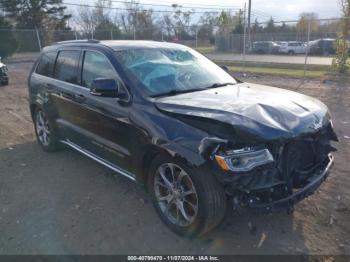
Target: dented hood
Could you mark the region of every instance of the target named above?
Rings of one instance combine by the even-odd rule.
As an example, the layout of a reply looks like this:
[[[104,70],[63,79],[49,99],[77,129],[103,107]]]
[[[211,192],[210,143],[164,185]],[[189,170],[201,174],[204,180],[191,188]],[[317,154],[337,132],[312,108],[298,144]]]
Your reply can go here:
[[[296,137],[302,134],[314,132],[329,123],[329,116],[327,107],[318,100],[298,93],[278,88],[254,84],[244,83],[219,88],[159,98],[155,99],[155,104],[158,109],[164,112],[169,113],[187,120],[189,124],[194,119],[198,128],[198,120],[205,121],[209,119],[211,123],[220,122],[230,126],[234,128],[235,132],[242,134],[246,133],[265,140],[292,138]],[[213,129],[217,128],[213,125]]]

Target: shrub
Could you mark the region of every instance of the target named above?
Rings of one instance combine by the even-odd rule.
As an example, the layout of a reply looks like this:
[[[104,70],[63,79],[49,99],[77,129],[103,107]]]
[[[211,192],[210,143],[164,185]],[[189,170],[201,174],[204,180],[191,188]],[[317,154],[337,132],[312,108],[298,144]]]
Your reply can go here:
[[[4,58],[11,56],[16,51],[18,47],[18,43],[13,34],[12,27],[4,18],[5,17],[0,17],[0,28],[4,28],[0,31],[0,36],[1,40],[0,43],[0,55],[3,59]]]

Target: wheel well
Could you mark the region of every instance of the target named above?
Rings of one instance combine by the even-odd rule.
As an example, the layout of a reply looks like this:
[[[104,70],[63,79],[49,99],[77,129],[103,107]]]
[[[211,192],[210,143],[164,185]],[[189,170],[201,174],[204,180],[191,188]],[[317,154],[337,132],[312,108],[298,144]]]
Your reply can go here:
[[[141,181],[145,185],[146,191],[147,189],[147,180],[149,173],[150,168],[153,161],[158,155],[163,154],[160,150],[160,149],[152,147],[151,147],[144,149],[144,155],[142,159]]]
[[[34,118],[34,114],[37,107],[37,105],[35,104],[30,104],[30,111],[32,118]]]

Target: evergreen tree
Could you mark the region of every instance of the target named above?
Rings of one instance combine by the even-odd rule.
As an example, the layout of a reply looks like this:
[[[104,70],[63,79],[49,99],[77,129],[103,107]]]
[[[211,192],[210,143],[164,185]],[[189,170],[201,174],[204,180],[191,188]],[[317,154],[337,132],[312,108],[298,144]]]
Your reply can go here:
[[[65,29],[67,20],[72,16],[65,14],[66,7],[63,5],[62,0],[0,0],[0,5],[3,9],[8,17],[14,19],[18,28],[22,28],[55,29]],[[49,24],[52,28],[47,28]]]
[[[1,34],[0,49],[0,57],[5,58],[12,55],[17,49],[18,47],[18,43],[13,34],[12,30],[12,26],[4,17],[0,15],[0,28],[2,28]]]
[[[275,24],[273,18],[271,17],[267,24],[266,29],[266,30],[268,33],[272,33],[275,32]]]

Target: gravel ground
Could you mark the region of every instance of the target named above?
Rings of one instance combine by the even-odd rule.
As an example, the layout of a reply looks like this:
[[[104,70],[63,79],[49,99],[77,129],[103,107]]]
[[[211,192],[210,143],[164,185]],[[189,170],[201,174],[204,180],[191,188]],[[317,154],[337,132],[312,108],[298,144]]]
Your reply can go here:
[[[258,215],[248,212],[237,214],[229,212],[223,224],[214,232],[204,238],[189,240],[178,236],[169,231],[160,221],[142,188],[81,155],[69,149],[53,154],[45,153],[40,149],[35,140],[28,107],[26,83],[28,73],[31,67],[30,63],[9,64],[11,84],[0,89],[0,254],[174,254],[325,254],[350,254],[349,234],[350,230],[350,178],[349,174],[350,152],[350,83],[344,81],[324,83],[316,81],[304,82],[297,91],[319,98],[329,106],[340,141],[332,174],[316,193],[296,206],[295,212],[291,215],[283,213],[268,215]],[[266,84],[295,90],[302,82],[297,79],[264,77],[248,77],[246,81]]]

